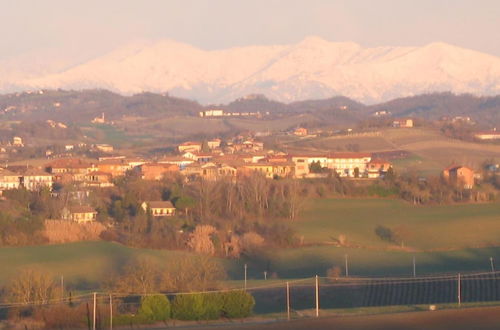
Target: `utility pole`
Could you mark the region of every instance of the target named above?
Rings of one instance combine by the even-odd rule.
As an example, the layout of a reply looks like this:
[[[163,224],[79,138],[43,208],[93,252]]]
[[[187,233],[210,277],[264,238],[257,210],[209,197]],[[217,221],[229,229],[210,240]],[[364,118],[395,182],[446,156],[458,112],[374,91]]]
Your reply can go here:
[[[316,311],[316,317],[319,317],[319,286],[318,275],[316,275],[315,280],[315,293]]]
[[[245,262],[244,267],[244,288],[246,291],[247,287],[247,265]]]
[[[287,309],[287,319],[290,320],[290,294],[289,283],[287,280],[286,285],[286,293]]]
[[[65,276],[61,275],[61,302],[63,302],[64,296],[64,277]]]
[[[415,279],[416,275],[416,260],[414,255],[413,257],[413,276]]]
[[[345,273],[346,277],[349,277],[348,260],[348,256],[349,255],[345,254]]]
[[[112,298],[112,294],[109,295],[110,312],[110,330],[114,329],[113,328],[113,309]]]
[[[93,330],[96,330],[96,292],[94,292],[93,295]]]
[[[461,275],[459,272],[458,277],[458,289],[457,287],[458,295],[458,305],[460,308],[461,304]]]
[[[264,279],[267,280],[267,271],[264,271]]]
[[[494,273],[495,272],[494,261],[493,257],[490,257],[490,259],[491,271]]]

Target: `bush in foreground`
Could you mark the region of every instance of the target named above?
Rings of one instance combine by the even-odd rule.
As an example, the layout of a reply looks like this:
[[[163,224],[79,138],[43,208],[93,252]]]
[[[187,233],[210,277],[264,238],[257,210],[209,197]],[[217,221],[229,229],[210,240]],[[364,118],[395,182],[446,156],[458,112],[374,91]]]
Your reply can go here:
[[[217,319],[221,317],[234,318],[241,318],[251,316],[255,302],[252,295],[244,291],[228,291],[230,292],[199,294],[184,294],[176,296],[172,304],[172,315],[174,319],[185,320],[208,320]]]
[[[154,321],[165,321],[170,319],[171,313],[171,309],[170,302],[165,295],[157,294],[159,295],[155,295],[147,296],[143,297],[141,301],[141,306],[139,310],[139,315],[143,316],[149,320]]]
[[[222,316],[229,318],[242,318],[250,316],[252,313],[255,302],[253,296],[245,291],[230,291],[222,294],[223,300]]]

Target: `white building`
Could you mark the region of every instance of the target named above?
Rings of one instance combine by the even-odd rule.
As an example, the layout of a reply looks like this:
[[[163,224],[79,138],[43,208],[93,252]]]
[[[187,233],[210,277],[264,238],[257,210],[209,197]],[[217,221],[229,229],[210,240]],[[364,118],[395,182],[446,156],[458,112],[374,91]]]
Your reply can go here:
[[[357,169],[359,176],[363,176],[367,173],[367,169],[368,163],[371,161],[372,155],[369,153],[343,152],[333,153],[328,157],[328,163],[327,167],[337,172],[338,175],[345,177],[354,177]]]

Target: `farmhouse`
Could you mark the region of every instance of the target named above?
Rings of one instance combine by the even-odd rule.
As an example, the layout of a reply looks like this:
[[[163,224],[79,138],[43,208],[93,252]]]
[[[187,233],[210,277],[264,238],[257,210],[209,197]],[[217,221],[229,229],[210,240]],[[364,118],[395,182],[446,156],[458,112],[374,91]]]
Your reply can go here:
[[[102,161],[97,164],[98,170],[101,172],[108,173],[113,177],[125,176],[127,170],[131,169],[131,167],[128,162],[124,159],[107,159]]]
[[[274,175],[273,170],[273,164],[269,163],[248,163],[239,168],[238,167],[238,171],[244,175],[246,174],[250,174],[254,172],[257,172],[262,174],[267,178],[273,178]]]
[[[159,180],[163,179],[167,175],[179,172],[179,166],[175,164],[163,163],[146,163],[139,166],[138,167],[140,171],[142,179],[147,180]]]
[[[202,117],[220,117],[224,116],[224,111],[221,109],[210,109],[203,111],[199,112],[199,116]]]
[[[144,210],[145,211],[150,211],[151,213],[154,217],[171,216],[175,215],[175,211],[176,209],[170,201],[146,201],[141,204],[141,206]]]
[[[295,165],[295,176],[298,177],[303,177],[309,174],[309,158],[306,156],[292,156],[292,161]]]
[[[12,146],[17,147],[24,147],[23,141],[21,137],[15,136],[14,138],[13,136],[12,142]]]
[[[491,131],[479,132],[475,134],[474,133],[474,137],[479,140],[496,140],[500,139],[500,132],[498,132],[495,130]]]
[[[186,166],[190,164],[194,163],[194,160],[179,156],[166,156],[168,157],[164,157],[159,160],[158,159],[158,164],[171,164],[179,166],[180,169],[182,169]]]
[[[378,159],[373,159],[368,163],[367,168],[367,174],[368,178],[379,178],[384,176],[392,165],[391,164],[390,162],[384,160]]]
[[[457,165],[453,165],[443,170],[443,178],[449,182],[457,185],[462,187],[466,189],[471,189],[474,185],[474,171],[470,168],[465,166]]]
[[[20,178],[19,174],[14,173],[10,171],[2,169],[0,172],[0,191],[12,189],[18,189],[20,186]]]
[[[212,160],[213,156],[213,154],[209,153],[196,152],[192,151],[194,152],[189,151],[191,152],[187,152],[182,155],[185,158],[189,159],[202,163],[208,162]]]
[[[67,220],[74,221],[78,223],[86,223],[95,221],[97,217],[97,213],[96,210],[89,206],[81,205],[71,206],[63,208],[62,213],[62,219]]]
[[[413,119],[409,118],[403,118],[401,119],[395,119],[392,124],[393,127],[398,128],[412,128],[413,126]]]
[[[84,185],[88,187],[92,187],[103,188],[115,186],[114,185],[112,181],[112,176],[110,173],[99,171],[92,171],[85,175],[85,180]]]
[[[50,174],[41,170],[32,168],[27,170],[22,174],[21,179],[21,185],[25,187],[28,190],[35,191],[39,190],[43,188],[47,188],[52,191],[53,176]]]
[[[178,146],[178,151],[181,153],[190,152],[194,152],[201,151],[202,147],[202,143],[198,142],[188,141],[183,143]]]
[[[293,133],[294,135],[303,137],[308,135],[308,132],[306,128],[300,127],[298,128],[296,128]]]
[[[219,148],[221,144],[221,140],[217,138],[215,139],[209,140],[207,141],[207,145],[209,149],[215,149]]]
[[[93,164],[89,163],[77,158],[62,158],[54,161],[48,164],[46,168],[50,173],[54,175],[54,180],[59,182],[66,181],[64,178],[68,177],[69,179],[67,181],[74,181],[79,182],[84,181],[85,175],[94,170],[97,170]]]
[[[106,153],[110,153],[113,152],[114,149],[113,146],[112,146],[108,144],[96,144],[95,147],[98,150]]]

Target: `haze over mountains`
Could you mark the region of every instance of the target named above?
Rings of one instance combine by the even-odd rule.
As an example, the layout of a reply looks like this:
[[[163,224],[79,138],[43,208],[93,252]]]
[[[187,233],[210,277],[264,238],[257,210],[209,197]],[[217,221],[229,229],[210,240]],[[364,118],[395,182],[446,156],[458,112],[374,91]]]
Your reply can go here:
[[[251,46],[211,51],[202,50],[189,45],[170,40],[131,44],[106,54],[78,64],[64,65],[47,65],[52,70],[29,69],[20,62],[0,61],[0,72],[10,73],[0,76],[0,92],[45,88],[81,89],[88,88],[102,88],[125,94],[131,94],[146,91],[163,93],[168,92],[173,95],[193,99],[203,103],[225,103],[245,95],[258,93],[282,102],[326,98],[336,95],[343,95],[364,103],[375,103],[401,97],[433,92],[448,91],[481,95],[500,95],[500,58],[495,56],[442,43],[432,43],[422,47],[387,47],[365,48],[355,43],[348,42],[344,43],[330,42],[317,37],[309,37],[296,44],[268,46]]]

